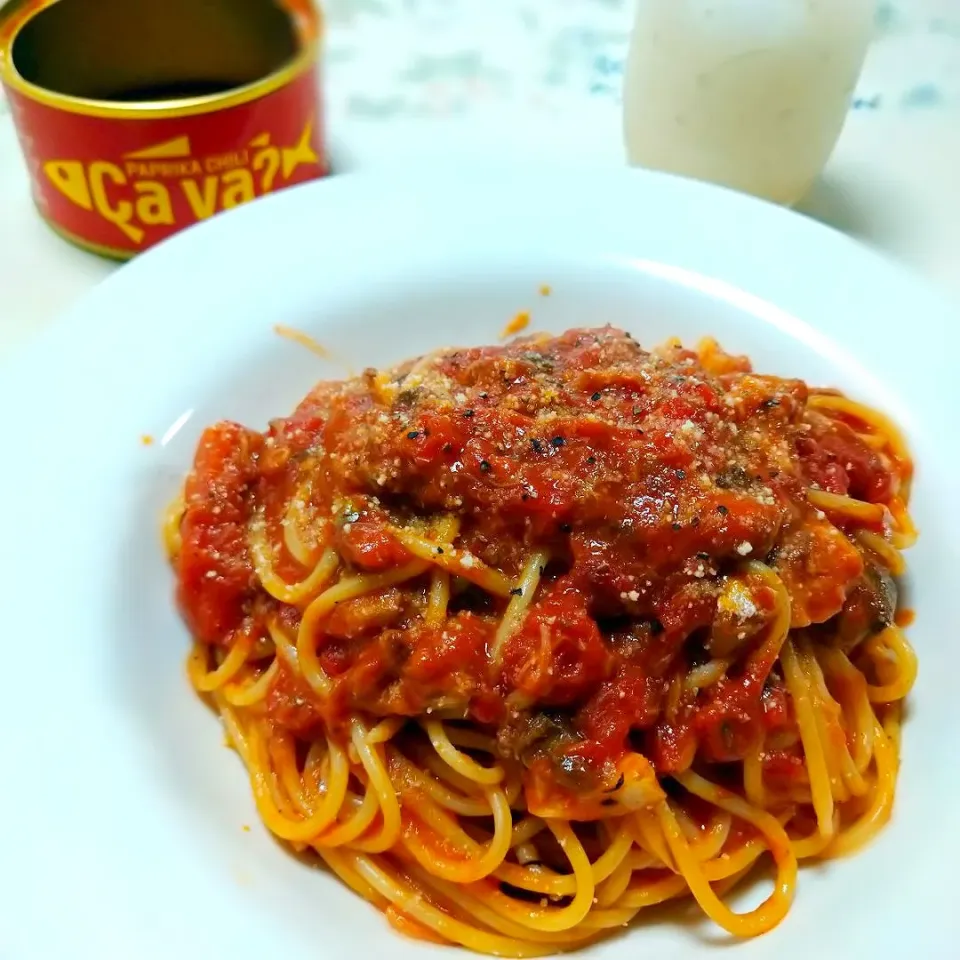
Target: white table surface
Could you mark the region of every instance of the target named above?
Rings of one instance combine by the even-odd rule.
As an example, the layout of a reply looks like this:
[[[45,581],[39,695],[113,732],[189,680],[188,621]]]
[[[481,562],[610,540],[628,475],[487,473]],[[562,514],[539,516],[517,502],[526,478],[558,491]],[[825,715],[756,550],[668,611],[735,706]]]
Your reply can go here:
[[[328,35],[324,83],[335,168],[389,170],[405,164],[529,161],[553,165],[622,166],[620,84],[634,0],[326,0]],[[823,177],[801,209],[902,260],[960,299],[960,0],[879,0],[875,38],[840,143]],[[10,114],[0,96],[0,360],[115,269],[116,265],[74,248],[54,235],[34,212]]]

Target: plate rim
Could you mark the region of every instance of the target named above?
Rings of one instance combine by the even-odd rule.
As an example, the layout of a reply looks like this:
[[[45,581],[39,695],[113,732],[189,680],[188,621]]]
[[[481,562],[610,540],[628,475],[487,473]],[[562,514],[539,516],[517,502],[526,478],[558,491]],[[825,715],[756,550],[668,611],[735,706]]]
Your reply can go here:
[[[617,169],[594,165],[545,171],[539,166],[525,163],[503,167],[487,162],[452,171],[448,165],[426,165],[413,170],[405,166],[394,172],[355,170],[300,184],[218,213],[167,238],[127,262],[95,284],[75,302],[0,361],[0,397],[12,369],[37,360],[37,356],[83,318],[103,298],[109,298],[119,284],[131,282],[131,277],[160,270],[166,260],[195,249],[198,253],[211,246],[216,237],[233,227],[240,232],[248,221],[267,220],[275,210],[278,221],[300,201],[306,208],[316,195],[322,197],[333,192],[373,190],[462,192],[466,178],[477,178],[485,187],[492,183],[515,189],[520,182],[539,189],[552,182],[598,181],[606,187],[622,185],[624,191],[662,190],[693,202],[738,208],[800,242],[819,240],[836,248],[837,254],[855,260],[858,268],[883,276],[891,286],[911,288],[914,295],[926,301],[926,309],[956,316],[960,328],[960,304],[945,290],[899,259],[805,213],[722,186],[660,171],[630,166]]]

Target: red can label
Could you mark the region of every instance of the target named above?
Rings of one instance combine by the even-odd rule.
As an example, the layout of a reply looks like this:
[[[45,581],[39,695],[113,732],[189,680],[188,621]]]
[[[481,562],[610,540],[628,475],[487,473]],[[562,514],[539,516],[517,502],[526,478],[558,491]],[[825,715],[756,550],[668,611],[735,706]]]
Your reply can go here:
[[[316,65],[310,65],[286,84],[257,98],[219,109],[214,101],[207,112],[178,115],[176,105],[150,110],[127,111],[118,103],[117,115],[89,115],[58,108],[35,100],[8,86],[7,92],[23,150],[27,159],[34,198],[43,216],[71,237],[91,247],[123,256],[136,254],[189,225],[279,189],[323,176],[327,171]]]

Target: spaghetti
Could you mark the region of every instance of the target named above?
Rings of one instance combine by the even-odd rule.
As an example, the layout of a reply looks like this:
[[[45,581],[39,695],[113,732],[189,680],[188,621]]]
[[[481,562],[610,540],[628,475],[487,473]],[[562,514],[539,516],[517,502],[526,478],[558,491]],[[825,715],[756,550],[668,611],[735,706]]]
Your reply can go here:
[[[799,861],[837,856],[863,845],[890,818],[899,761],[901,705],[916,676],[916,660],[896,617],[901,553],[916,537],[906,509],[912,468],[906,446],[889,419],[838,394],[755,372],[708,340],[691,352],[674,340],[650,354],[620,330],[605,328],[526,338],[503,346],[443,351],[387,371],[317,386],[293,414],[262,433],[224,422],[205,431],[188,478],[164,525],[164,539],[178,577],[178,603],[196,640],[187,665],[193,686],[214,704],[249,774],[258,811],[268,829],[300,852],[312,851],[351,889],[377,906],[403,934],[502,956],[533,957],[590,943],[657,903],[692,896],[709,917],[736,937],[760,935],[784,919],[794,895]],[[773,888],[759,907],[738,914],[724,895],[769,856],[775,869]]]

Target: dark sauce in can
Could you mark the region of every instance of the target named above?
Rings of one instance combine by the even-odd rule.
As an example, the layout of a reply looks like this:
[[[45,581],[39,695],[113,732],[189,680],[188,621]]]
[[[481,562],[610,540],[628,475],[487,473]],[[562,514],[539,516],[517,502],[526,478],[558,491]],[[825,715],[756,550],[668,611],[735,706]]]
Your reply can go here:
[[[187,80],[175,82],[132,87],[103,95],[102,100],[131,103],[138,102],[151,102],[171,100],[181,100],[218,94],[234,89],[238,84],[231,81],[203,80]]]

